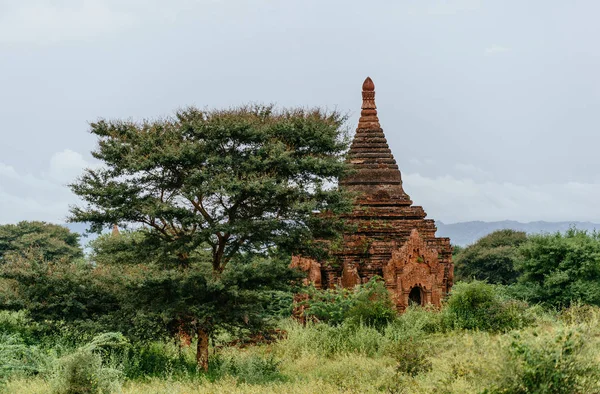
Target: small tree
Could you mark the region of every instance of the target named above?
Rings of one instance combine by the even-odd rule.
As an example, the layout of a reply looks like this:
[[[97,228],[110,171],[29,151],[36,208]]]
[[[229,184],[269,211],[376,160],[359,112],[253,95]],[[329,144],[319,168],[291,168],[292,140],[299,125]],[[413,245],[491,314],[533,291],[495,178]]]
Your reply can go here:
[[[69,229],[63,226],[37,221],[23,221],[15,224],[0,225],[0,265],[4,259],[4,256],[11,253],[26,254],[31,248],[35,249],[41,254],[44,259],[55,261],[62,259],[73,260],[71,259],[82,257],[83,253],[79,243],[79,234],[70,232]]]
[[[118,309],[118,305],[114,296],[104,285],[103,279],[97,275],[96,269],[82,259],[71,261],[64,259],[57,261],[46,260],[40,251],[33,249],[24,254],[11,254],[6,256],[4,263],[0,267],[0,309],[27,310],[32,319],[49,326],[51,322],[62,322],[70,324],[87,324]]]
[[[221,111],[204,111],[194,108],[177,111],[175,118],[141,123],[102,120],[91,124],[91,132],[99,137],[98,149],[92,154],[105,165],[100,169],[89,170],[70,187],[87,205],[72,208],[71,220],[91,223],[92,230],[99,231],[116,223],[138,223],[147,226],[146,241],[162,251],[161,263],[170,277],[164,278],[171,285],[181,286],[172,296],[186,301],[177,305],[177,314],[195,328],[199,340],[198,363],[205,370],[208,366],[208,337],[223,323],[232,324],[232,319],[220,320],[229,314],[232,303],[218,303],[219,295],[230,291],[227,269],[234,259],[240,257],[239,264],[252,264],[251,254],[267,254],[276,247],[281,251],[310,253],[313,237],[334,233],[336,222],[332,215],[313,215],[318,211],[338,212],[349,206],[347,197],[331,185],[347,170],[342,156],[348,144],[342,125],[345,119],[337,113],[325,113],[319,110],[292,110],[274,111],[273,106],[254,106]],[[203,263],[199,250],[206,250],[210,257],[209,270]],[[248,281],[260,287],[260,279]],[[149,283],[150,288],[165,281]],[[172,298],[164,296],[165,303]]]
[[[510,230],[498,230],[480,239],[475,243],[461,250],[455,257],[455,269],[457,280],[468,280],[473,279],[482,280],[496,284],[507,284],[514,283],[517,279],[519,274],[514,268],[514,263],[517,258],[519,246],[527,240],[527,236],[525,232]]]

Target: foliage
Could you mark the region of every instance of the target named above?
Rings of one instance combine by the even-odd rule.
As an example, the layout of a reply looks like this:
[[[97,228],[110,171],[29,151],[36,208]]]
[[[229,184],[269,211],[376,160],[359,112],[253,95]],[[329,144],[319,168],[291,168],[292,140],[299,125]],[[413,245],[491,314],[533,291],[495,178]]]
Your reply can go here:
[[[500,383],[489,392],[497,393],[516,393],[572,394],[597,392],[600,375],[600,371],[592,360],[586,359],[584,354],[586,337],[581,331],[572,328],[565,330],[560,330],[552,335],[528,336],[516,334],[508,350],[510,363],[505,364],[505,368],[499,376]]]
[[[422,341],[411,338],[406,339],[408,340],[398,341],[393,343],[388,350],[397,361],[396,370],[399,373],[414,376],[431,370],[432,366],[431,362],[428,357],[428,349]]]
[[[45,259],[39,250],[30,250],[23,255],[10,255],[5,258],[4,263],[0,267],[0,279],[9,284],[14,291],[6,292],[0,288],[0,308],[16,310],[26,310],[30,318],[37,322],[43,322],[46,326],[54,324],[56,329],[61,321],[73,324],[84,324],[106,315],[118,307],[116,297],[106,288],[98,271],[91,265],[82,260],[70,261],[52,261]]]
[[[53,392],[57,394],[110,394],[120,389],[120,377],[121,375],[119,371],[102,365],[102,357],[98,354],[93,352],[89,349],[81,349],[58,360],[57,374],[54,378],[53,383],[54,388]]]
[[[41,254],[43,259],[51,261],[65,260],[70,261],[74,259],[82,257],[83,253],[79,243],[79,234],[70,232],[68,228],[59,225],[36,221],[23,221],[16,224],[12,224],[0,225],[0,265],[4,261],[7,255],[12,254],[25,254],[31,249],[35,249]]]
[[[454,257],[455,267],[455,272],[457,280],[468,280],[472,279],[483,280],[495,284],[507,284],[514,283],[517,279],[519,274],[514,267],[515,262],[518,256],[518,248],[527,240],[527,236],[525,232],[510,230],[498,230],[480,239],[475,243],[463,249]]]
[[[345,321],[355,324],[362,324],[378,328],[384,327],[395,318],[397,313],[391,300],[388,292],[380,278],[375,277],[366,284],[356,286],[352,289],[339,288],[322,291],[311,288],[309,290],[308,309],[304,312],[311,318],[333,325],[338,325]]]
[[[281,381],[285,380],[279,369],[280,361],[277,361],[272,354],[266,357],[253,354],[244,357],[237,354],[233,355],[222,355],[213,359],[211,367],[213,370],[213,379],[220,379],[226,376],[234,377],[239,383],[256,384],[263,384],[274,381]]]
[[[71,210],[71,220],[90,223],[94,232],[115,224],[142,224],[146,229],[128,237],[131,247],[125,241],[104,239],[98,242],[94,259],[116,262],[123,257],[129,263],[145,259],[151,276],[127,287],[133,295],[131,309],[160,319],[198,337],[198,363],[206,370],[208,366],[208,339],[220,328],[253,328],[265,322],[262,290],[278,290],[293,274],[286,264],[285,271],[272,255],[274,251],[288,259],[292,251],[314,256],[324,251],[314,240],[326,235],[333,236],[341,227],[334,214],[350,208],[349,196],[332,185],[348,170],[343,155],[349,143],[342,127],[345,118],[336,113],[297,109],[277,111],[271,106],[252,106],[223,110],[204,111],[193,108],[178,111],[173,118],[141,123],[101,120],[91,124],[91,132],[98,137],[98,147],[92,154],[105,165],[96,169],[89,169],[70,187],[86,204]],[[130,253],[141,244],[159,255],[154,259]],[[113,250],[116,258],[106,258]],[[276,280],[272,273],[282,274]]]
[[[130,231],[122,231],[117,235],[103,234],[89,243],[90,251],[89,261],[98,266],[113,266],[126,265],[149,264],[158,264],[164,258],[154,244],[148,241],[148,231],[144,228]]]
[[[189,254],[198,248],[208,246],[212,257],[213,270],[220,272],[241,251],[260,251],[274,245],[296,250],[315,235],[335,225],[336,221],[329,215],[315,216],[312,212],[328,210],[334,212],[348,207],[349,200],[338,190],[327,185],[347,171],[342,155],[348,144],[341,126],[345,119],[337,113],[324,113],[319,110],[283,110],[278,112],[271,106],[252,106],[220,111],[203,111],[193,108],[178,111],[172,119],[140,123],[102,120],[91,124],[91,132],[99,137],[98,148],[92,155],[103,162],[104,167],[88,171],[70,188],[88,204],[73,208],[71,220],[89,222],[95,232],[114,223],[142,223],[151,230],[146,234],[177,258],[172,262],[187,265],[190,258]]]
[[[595,305],[600,305],[600,234],[571,229],[565,233],[547,234],[530,236],[528,242],[522,245],[520,249],[521,256],[516,266],[521,273],[521,277],[515,291],[523,297],[533,302],[537,302],[556,307],[566,307],[572,303],[579,302]]]
[[[578,305],[558,313],[550,311],[535,314],[535,325],[504,333],[494,333],[472,330],[437,329],[445,312],[426,308],[412,308],[381,330],[347,322],[334,326],[323,323],[309,323],[304,326],[292,320],[283,321],[280,327],[288,336],[276,343],[239,347],[221,341],[212,347],[209,373],[197,373],[192,350],[173,342],[150,342],[127,345],[119,335],[110,333],[80,343],[75,348],[66,348],[43,340],[44,345],[22,345],[45,359],[31,360],[26,366],[60,365],[68,356],[89,348],[102,358],[101,368],[113,368],[123,373],[123,394],[137,394],[165,392],[179,394],[227,392],[234,393],[330,393],[349,392],[372,393],[380,392],[413,394],[420,393],[599,393],[600,389],[597,361],[600,357],[600,308],[587,305]],[[47,393],[56,387],[57,380],[51,369],[38,368],[34,371],[9,374],[5,392],[17,392],[21,394]],[[92,364],[82,360],[81,365]]]
[[[0,333],[0,383],[16,376],[26,376],[35,375],[47,371],[50,367],[51,358],[44,354],[39,347],[28,343],[18,334],[12,334]]]
[[[457,329],[472,329],[488,331],[504,331],[519,328],[529,324],[530,320],[526,314],[526,304],[517,300],[505,299],[497,286],[476,280],[469,283],[464,282],[455,284],[447,303],[447,307],[444,311],[448,320],[448,325]]]

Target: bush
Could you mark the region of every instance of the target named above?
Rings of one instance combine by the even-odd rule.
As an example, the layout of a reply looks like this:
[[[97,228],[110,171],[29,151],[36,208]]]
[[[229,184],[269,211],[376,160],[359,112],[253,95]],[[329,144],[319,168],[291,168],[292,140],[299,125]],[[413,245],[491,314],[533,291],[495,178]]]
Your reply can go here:
[[[225,356],[221,355],[214,358],[211,363],[211,378],[216,379],[225,376],[231,376],[236,378],[238,383],[257,384],[264,384],[269,382],[285,380],[285,376],[280,373],[279,368],[280,362],[276,360],[274,356],[262,357],[254,354],[243,356],[238,354],[230,356]]]
[[[600,306],[600,233],[589,233],[575,229],[571,229],[565,233],[547,234],[530,236],[527,242],[519,248],[520,258],[515,264],[516,268],[522,273],[516,288],[520,292],[520,296],[530,301],[559,308],[567,307],[576,302]]]
[[[320,291],[310,287],[309,293],[310,297],[307,303],[309,307],[305,312],[307,316],[330,325],[338,325],[346,321],[357,326],[362,324],[380,329],[384,327],[395,318],[397,313],[391,300],[388,292],[380,278],[375,277],[365,284],[357,286],[353,289],[338,288]]]
[[[495,387],[487,392],[494,393],[510,393],[519,394],[524,393],[565,394],[589,393],[597,392],[600,373],[592,358],[585,355],[586,343],[590,339],[580,330],[571,328],[547,334],[524,336],[516,334],[508,352],[509,356],[503,370],[498,376],[499,381]]]
[[[474,281],[470,283],[458,283],[453,287],[445,312],[448,326],[457,329],[479,330],[497,332],[520,328],[530,324],[531,320],[526,313],[527,305],[520,301],[505,298],[497,286],[492,285],[479,281]]]
[[[421,373],[427,372],[431,370],[432,364],[427,356],[428,352],[424,342],[422,341],[411,338],[407,340],[395,342],[392,346],[388,347],[388,352],[397,360],[396,371],[398,373],[405,374],[411,376],[415,376]]]
[[[3,382],[10,378],[18,376],[28,376],[38,374],[47,371],[54,357],[42,351],[39,347],[29,345],[17,334],[10,335],[6,334],[0,334],[0,382]]]
[[[34,339],[35,330],[37,325],[29,318],[27,311],[23,310],[15,312],[3,310],[0,313],[0,335],[17,335],[26,342],[31,343]]]
[[[98,354],[93,352],[88,348],[86,348],[64,357],[59,360],[58,365],[57,372],[53,382],[54,393],[59,394],[110,394],[120,389],[120,379],[121,375],[119,371],[115,369],[104,367],[102,364],[102,357]]]

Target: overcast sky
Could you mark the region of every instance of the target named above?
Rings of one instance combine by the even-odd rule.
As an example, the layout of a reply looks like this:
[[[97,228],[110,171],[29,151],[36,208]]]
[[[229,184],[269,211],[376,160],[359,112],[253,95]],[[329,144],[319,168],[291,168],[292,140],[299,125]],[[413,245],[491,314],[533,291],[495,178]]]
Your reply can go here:
[[[404,188],[416,204],[423,205],[430,217],[447,223],[473,220],[566,221],[576,220],[600,222],[600,44],[600,3],[596,0],[481,0],[367,0],[169,0],[0,0],[0,224],[26,220],[65,221],[69,204],[77,201],[65,185],[93,163],[90,153],[96,141],[88,132],[88,123],[101,117],[142,119],[172,114],[175,109],[189,105],[225,107],[251,102],[274,103],[283,106],[322,106],[350,113],[350,127],[354,129],[361,108],[360,86],[367,75],[375,81],[380,121],[403,174]]]

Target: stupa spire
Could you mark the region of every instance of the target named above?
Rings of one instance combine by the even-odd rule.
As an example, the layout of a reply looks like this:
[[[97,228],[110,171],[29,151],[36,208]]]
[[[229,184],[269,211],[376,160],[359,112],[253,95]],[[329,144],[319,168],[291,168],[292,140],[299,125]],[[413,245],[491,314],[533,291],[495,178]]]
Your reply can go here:
[[[377,116],[377,108],[375,102],[375,87],[371,78],[367,76],[362,86],[362,99],[361,114],[358,125],[358,129],[379,129],[380,127],[379,120]]]
[[[362,99],[361,114],[356,132],[348,154],[348,160],[354,172],[339,181],[341,186],[361,194],[361,203],[377,205],[386,204],[412,205],[410,197],[405,193],[402,187],[401,173],[392,154],[378,119],[375,101],[375,87],[371,78],[367,77],[362,86]]]

